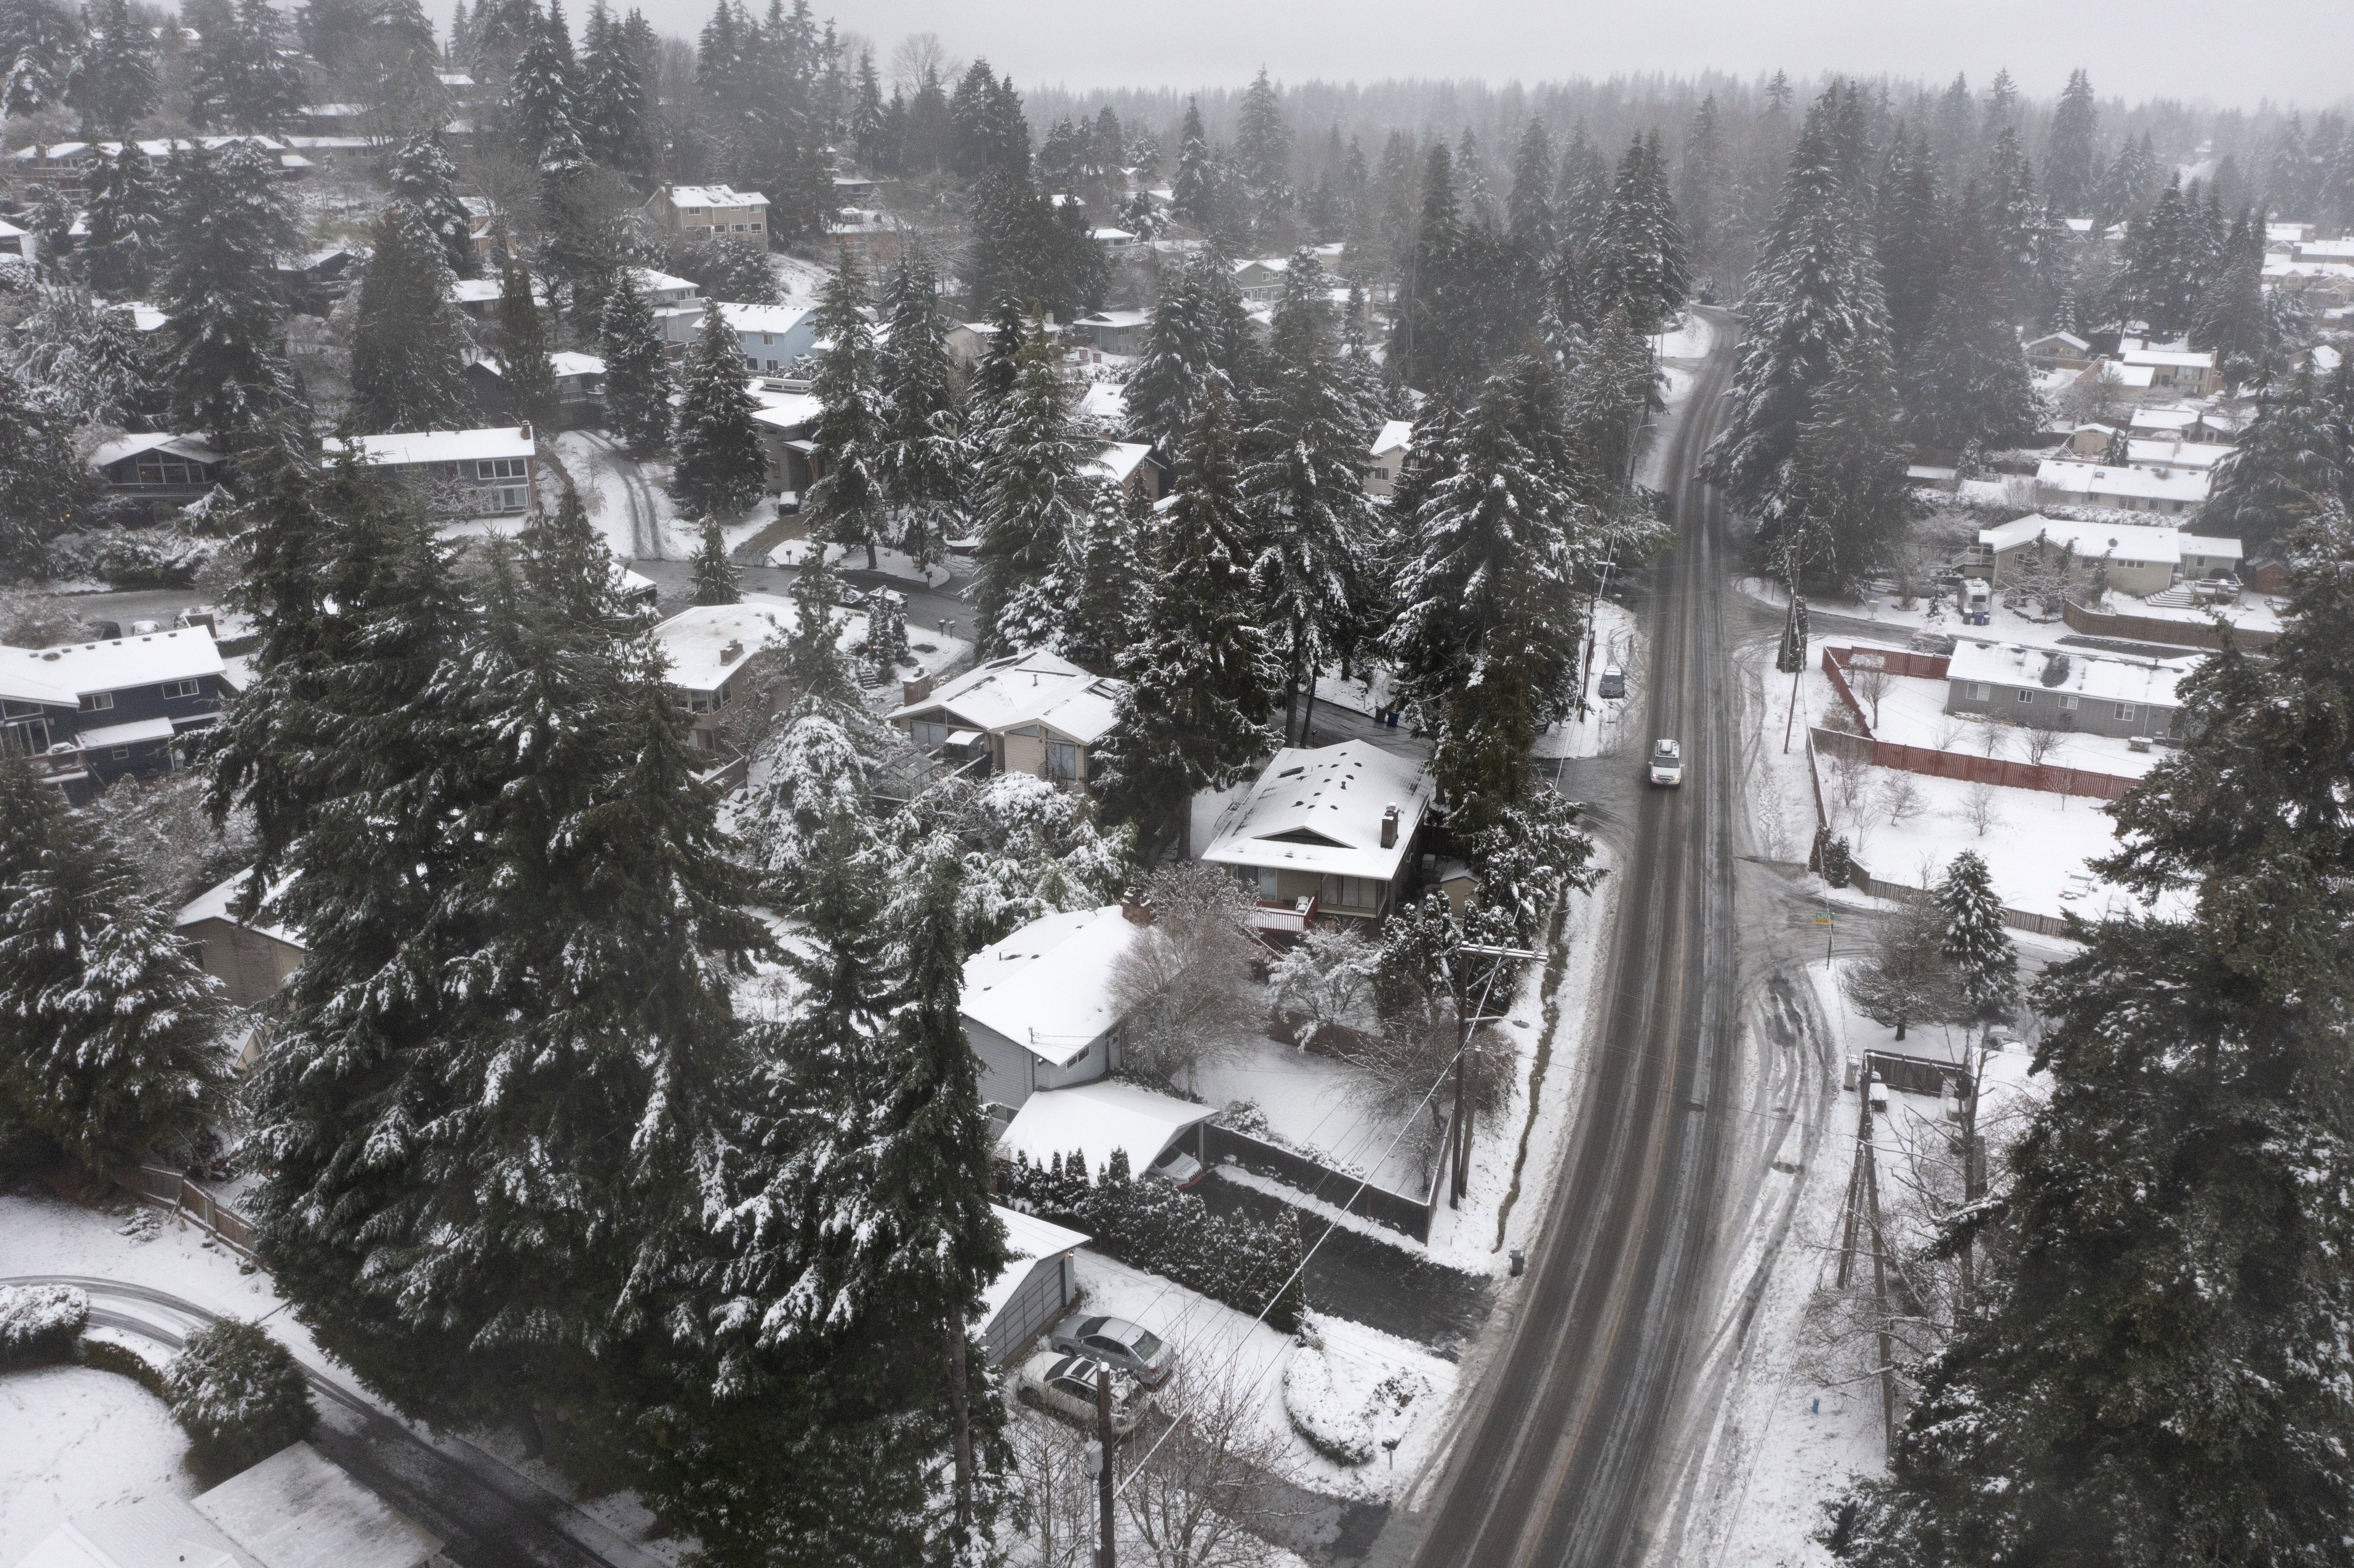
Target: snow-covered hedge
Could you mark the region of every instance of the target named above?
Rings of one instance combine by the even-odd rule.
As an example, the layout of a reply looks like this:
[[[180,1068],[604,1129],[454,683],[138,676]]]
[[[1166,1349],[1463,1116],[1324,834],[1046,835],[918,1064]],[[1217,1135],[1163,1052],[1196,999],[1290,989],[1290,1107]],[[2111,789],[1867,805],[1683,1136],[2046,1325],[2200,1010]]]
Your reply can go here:
[[[222,540],[195,535],[175,524],[140,528],[105,527],[60,535],[48,545],[52,573],[62,577],[101,579],[119,588],[186,587],[191,583],[222,545]]]
[[[165,1398],[174,1416],[188,1435],[199,1465],[223,1473],[240,1470],[308,1435],[316,1419],[303,1372],[291,1352],[255,1324],[226,1319],[193,1332],[164,1372]]]
[[[1311,1313],[1303,1319],[1298,1344],[1286,1366],[1283,1389],[1286,1412],[1294,1428],[1316,1450],[1340,1465],[1355,1466],[1370,1462],[1384,1440],[1402,1437],[1415,1405],[1434,1392],[1428,1379],[1413,1369],[1351,1356],[1329,1343],[1320,1321]]]
[[[1000,1189],[1012,1203],[1087,1232],[1098,1250],[1130,1266],[1165,1277],[1253,1316],[1267,1308],[1267,1321],[1286,1333],[1296,1329],[1307,1305],[1302,1283],[1292,1277],[1304,1255],[1295,1225],[1266,1223],[1241,1214],[1215,1215],[1196,1194],[1178,1190],[1158,1177],[1131,1178],[1122,1153],[1091,1183],[1083,1155],[1076,1151],[1042,1168],[1019,1158]]]
[[[89,1312],[87,1297],[80,1289],[61,1286],[0,1287],[0,1367],[70,1361]]]

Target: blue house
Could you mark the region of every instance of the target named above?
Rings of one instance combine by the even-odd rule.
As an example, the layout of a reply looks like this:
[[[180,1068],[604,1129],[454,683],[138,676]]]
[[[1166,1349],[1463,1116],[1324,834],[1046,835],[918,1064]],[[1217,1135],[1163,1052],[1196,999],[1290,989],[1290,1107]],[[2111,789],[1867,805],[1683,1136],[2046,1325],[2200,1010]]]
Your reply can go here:
[[[197,626],[46,649],[0,648],[0,746],[35,759],[47,777],[79,804],[95,789],[126,775],[146,778],[171,771],[181,764],[178,737],[216,724],[222,706],[224,662],[209,630]]]

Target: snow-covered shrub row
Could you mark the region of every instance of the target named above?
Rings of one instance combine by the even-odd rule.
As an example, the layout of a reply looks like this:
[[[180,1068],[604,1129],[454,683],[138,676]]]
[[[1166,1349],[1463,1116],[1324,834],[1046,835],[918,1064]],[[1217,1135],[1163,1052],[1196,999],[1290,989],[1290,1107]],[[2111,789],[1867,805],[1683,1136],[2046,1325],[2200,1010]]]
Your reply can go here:
[[[1409,1410],[1433,1390],[1428,1378],[1410,1368],[1385,1366],[1340,1353],[1328,1344],[1317,1317],[1309,1313],[1299,1330],[1299,1344],[1286,1365],[1283,1388],[1286,1411],[1293,1427],[1318,1452],[1339,1464],[1355,1466],[1370,1461],[1383,1440],[1403,1436]]]
[[[191,535],[177,525],[143,528],[107,527],[59,535],[48,544],[50,568],[59,577],[99,579],[120,588],[185,587],[192,583],[223,542]]]
[[[1303,1285],[1293,1277],[1305,1253],[1293,1224],[1263,1223],[1244,1215],[1214,1215],[1199,1197],[1150,1176],[1132,1178],[1123,1151],[1116,1153],[1098,1181],[1089,1181],[1085,1156],[1076,1151],[1039,1168],[1020,1156],[1001,1185],[1001,1195],[1013,1204],[1088,1233],[1098,1250],[1134,1267],[1160,1275],[1255,1317],[1266,1308],[1267,1323],[1285,1332],[1295,1330],[1307,1306]]]
[[[87,1297],[80,1289],[60,1286],[39,1285],[0,1287],[0,1368],[70,1361],[89,1312]]]
[[[307,1436],[316,1420],[304,1374],[291,1352],[256,1324],[225,1319],[193,1332],[165,1371],[165,1398],[173,1414],[190,1438],[198,1464],[221,1473],[240,1470]]]

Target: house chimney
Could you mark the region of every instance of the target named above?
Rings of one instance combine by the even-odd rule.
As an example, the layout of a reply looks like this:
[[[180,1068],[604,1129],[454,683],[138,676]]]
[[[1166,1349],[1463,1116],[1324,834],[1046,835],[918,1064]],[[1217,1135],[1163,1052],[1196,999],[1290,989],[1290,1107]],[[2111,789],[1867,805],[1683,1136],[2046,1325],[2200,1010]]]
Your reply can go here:
[[[1381,827],[1381,847],[1385,849],[1394,847],[1397,842],[1400,816],[1398,806],[1391,804],[1384,811]]]
[[[722,664],[731,663],[743,653],[743,645],[740,640],[732,640],[721,649],[720,656]]]
[[[1153,912],[1149,895],[1142,887],[1131,886],[1123,891],[1120,908],[1123,919],[1139,926],[1150,926],[1153,920]]]
[[[519,432],[522,440],[528,443],[534,441],[533,426],[527,421],[519,426]]]
[[[927,699],[931,692],[931,681],[928,674],[919,670],[914,678],[902,683],[903,705],[912,705]]]

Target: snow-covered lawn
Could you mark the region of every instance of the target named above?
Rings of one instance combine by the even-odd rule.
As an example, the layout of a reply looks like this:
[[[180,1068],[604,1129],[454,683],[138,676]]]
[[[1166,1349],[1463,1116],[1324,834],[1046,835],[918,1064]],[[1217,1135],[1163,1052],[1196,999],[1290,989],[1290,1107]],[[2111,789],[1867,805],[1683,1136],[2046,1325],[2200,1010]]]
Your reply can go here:
[[[1654,353],[1662,360],[1690,359],[1699,360],[1706,357],[1713,345],[1714,329],[1709,321],[1696,313],[1687,312],[1672,330],[1657,334],[1653,338]]]
[[[2073,633],[2060,619],[2031,619],[1998,602],[1991,608],[1988,626],[1963,626],[1953,600],[1919,598],[1911,609],[1900,609],[1892,596],[1873,596],[1855,604],[1809,599],[1810,608],[1828,615],[1884,623],[1892,646],[1904,647],[1914,631],[1926,630],[2041,648],[2060,647],[2059,639]],[[1746,577],[1738,580],[1739,590],[1780,614],[1787,609],[1787,593],[1782,585],[1771,579]],[[1842,635],[1819,633],[1814,642],[1852,641]]]
[[[935,563],[918,572],[913,557],[899,549],[877,548],[875,570],[882,575],[938,588],[949,581],[952,574],[946,566]],[[818,546],[806,538],[784,540],[769,551],[768,565],[778,567],[799,567]],[[867,570],[864,548],[828,543],[822,546],[828,562],[849,570]]]
[[[787,302],[799,305],[814,305],[817,295],[832,274],[833,269],[822,263],[781,253],[771,253],[769,260]]]
[[[2023,726],[1992,723],[1944,712],[1949,688],[1946,681],[1891,675],[1877,706],[1858,694],[1876,737],[1895,744],[2026,762],[2031,731]],[[2079,732],[2058,732],[2043,759],[2044,765],[2137,779],[2168,754],[2161,750],[2133,751],[2126,738]]]
[[[54,1366],[0,1373],[0,1563],[16,1563],[67,1519],[103,1508],[129,1505],[156,1495],[194,1496],[200,1485],[184,1466],[188,1442],[160,1401],[125,1375],[71,1366]],[[6,1267],[19,1267],[12,1253]]]
[[[1310,1153],[1344,1171],[1370,1176],[1375,1185],[1416,1196],[1426,1191],[1428,1137],[1398,1137],[1405,1118],[1367,1103],[1365,1076],[1343,1062],[1263,1037],[1238,1042],[1232,1058],[1201,1067],[1193,1086],[1205,1103],[1224,1107],[1245,1101],[1257,1105],[1276,1141]]]

